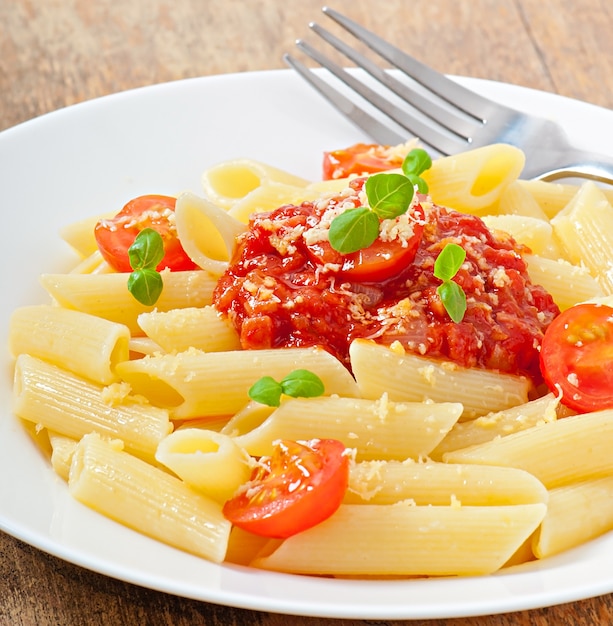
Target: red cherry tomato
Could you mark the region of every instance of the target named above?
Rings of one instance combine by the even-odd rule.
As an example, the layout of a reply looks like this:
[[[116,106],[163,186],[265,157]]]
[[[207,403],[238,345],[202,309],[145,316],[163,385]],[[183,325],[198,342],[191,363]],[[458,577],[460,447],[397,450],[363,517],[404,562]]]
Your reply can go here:
[[[371,246],[348,254],[342,254],[334,250],[327,240],[307,245],[307,249],[312,260],[320,265],[331,264],[340,266],[337,273],[348,279],[357,282],[381,282],[397,275],[414,260],[418,248],[421,241],[424,227],[425,214],[421,205],[416,204],[411,210],[413,234],[403,244],[400,239],[384,241],[379,237]]]
[[[389,146],[374,144],[357,143],[347,148],[324,153],[323,162],[323,179],[327,180],[347,177],[352,174],[361,175],[379,172],[399,167],[403,164],[401,159],[389,156]]]
[[[174,222],[175,198],[161,195],[144,195],[129,201],[114,218],[100,220],[95,227],[95,236],[98,247],[104,259],[118,272],[131,272],[132,268],[129,261],[128,250],[141,229],[152,228],[159,232],[163,240],[165,255],[156,269],[160,271],[165,268],[175,271],[193,269],[197,267],[184,251],[178,238]]]
[[[223,512],[227,519],[238,527],[257,535],[278,538],[286,538],[322,522],[334,513],[342,502],[348,483],[349,463],[344,444],[338,440],[326,439],[320,440],[316,439],[308,442],[279,441],[271,457],[263,458],[251,481],[223,506]]]
[[[569,308],[556,317],[547,329],[542,342],[540,357],[541,370],[545,381],[550,389],[557,395],[561,395],[561,402],[566,406],[581,413],[609,408],[613,408],[613,307],[586,303]]]

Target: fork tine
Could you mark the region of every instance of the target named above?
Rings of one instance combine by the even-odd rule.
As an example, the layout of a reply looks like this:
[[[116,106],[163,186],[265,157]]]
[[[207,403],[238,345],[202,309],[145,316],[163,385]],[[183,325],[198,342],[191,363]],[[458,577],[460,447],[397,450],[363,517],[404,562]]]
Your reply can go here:
[[[457,102],[462,102],[461,110],[481,121],[486,121],[492,108],[492,103],[487,99],[463,87],[455,82],[393,46],[375,34],[329,7],[324,7],[322,11],[359,40],[365,43],[369,48],[427,89],[431,91],[454,106],[458,107]]]
[[[423,116],[417,111],[410,114],[406,111],[394,105],[381,95],[373,90],[304,41],[299,40],[295,43],[304,53],[329,71],[375,107],[384,113],[402,127],[442,154],[451,154],[466,148],[466,141],[443,130],[434,127],[429,120],[426,124],[418,118]]]
[[[296,71],[322,95],[345,116],[361,129],[366,129],[371,138],[380,144],[393,145],[404,142],[406,138],[378,120],[359,107],[351,100],[329,85],[326,81],[321,79],[315,72],[309,69],[289,54],[285,54],[283,58],[286,63]]]
[[[439,104],[439,98],[425,97],[405,84],[358,52],[350,46],[317,24],[309,23],[310,28],[325,41],[400,97],[437,123],[460,136],[468,139],[482,123],[460,112],[458,108]]]

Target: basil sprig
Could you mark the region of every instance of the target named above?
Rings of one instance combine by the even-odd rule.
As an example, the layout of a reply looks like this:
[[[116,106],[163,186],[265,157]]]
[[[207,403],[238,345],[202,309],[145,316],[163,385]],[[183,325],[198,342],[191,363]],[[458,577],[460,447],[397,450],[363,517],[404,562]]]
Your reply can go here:
[[[337,216],[332,220],[328,234],[329,240],[332,247],[343,254],[349,254],[370,246],[377,238],[379,234],[379,219],[377,215],[367,207],[359,207],[347,210]]]
[[[435,261],[434,266],[434,276],[443,282],[437,288],[437,292],[446,310],[450,317],[455,323],[459,323],[463,318],[467,308],[466,295],[461,286],[452,280],[463,264],[466,257],[466,251],[459,245],[452,243],[447,243]]]
[[[367,179],[364,187],[370,208],[380,219],[393,219],[403,214],[408,210],[414,195],[414,186],[410,179],[405,175],[393,172],[375,174]]]
[[[408,153],[403,161],[401,168],[406,177],[412,180],[413,184],[417,185],[419,192],[424,194],[428,192],[428,186],[425,180],[421,178],[421,174],[432,167],[432,160],[428,153],[422,149],[413,149]]]
[[[128,250],[130,264],[133,270],[129,276],[127,285],[128,289],[135,299],[141,303],[150,306],[156,303],[163,289],[162,275],[155,269],[164,256],[163,239],[157,231],[151,228],[146,228],[139,232]]]
[[[275,407],[280,406],[281,395],[285,395],[296,398],[299,397],[317,397],[323,394],[325,389],[323,381],[315,374],[308,370],[302,369],[298,369],[291,372],[278,382],[272,376],[265,376],[261,378],[252,385],[248,392],[249,397],[259,403]]]
[[[402,162],[402,174],[394,172],[374,174],[367,178],[364,188],[368,201],[368,206],[350,209],[335,217],[330,226],[329,239],[332,248],[342,254],[348,254],[371,246],[379,235],[379,221],[385,219],[392,219],[405,213],[412,204],[415,186],[420,193],[427,193],[428,187],[421,174],[432,166],[431,158],[424,149],[412,149]]]

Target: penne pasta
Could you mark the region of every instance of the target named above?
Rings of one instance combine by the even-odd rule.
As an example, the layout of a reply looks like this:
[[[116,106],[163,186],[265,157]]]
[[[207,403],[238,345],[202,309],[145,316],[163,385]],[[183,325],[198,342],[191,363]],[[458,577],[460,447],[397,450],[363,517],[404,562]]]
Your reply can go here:
[[[541,503],[509,506],[417,506],[402,503],[391,505],[344,505],[329,519],[314,527],[285,540],[268,555],[255,558],[251,565],[266,569],[304,574],[380,576],[400,575],[409,576],[482,575],[496,571],[508,560],[539,525],[546,512],[546,505]]]
[[[602,287],[586,267],[582,265],[574,265],[563,259],[554,260],[533,255],[525,255],[529,273],[534,282],[543,286],[549,292],[560,309],[564,310],[581,302],[602,296],[604,292]]]
[[[147,397],[151,403],[169,409],[175,419],[186,419],[207,416],[230,415],[244,407],[249,401],[248,390],[262,376],[271,376],[278,380],[297,368],[305,368],[315,373],[322,379],[327,394],[357,396],[357,388],[354,380],[341,363],[326,351],[319,349],[289,349],[205,353],[194,348],[175,355],[157,355],[119,364],[117,370],[119,376],[131,385],[134,391]]]
[[[13,410],[21,418],[43,426],[52,431],[77,440],[86,434],[94,431],[123,441],[127,450],[148,460],[152,460],[159,443],[172,429],[167,411],[147,404],[141,399],[121,394],[121,390],[94,384],[67,371],[23,353],[16,359]]]
[[[263,404],[255,401],[251,401],[233,415],[230,419],[226,419],[221,429],[222,433],[234,438],[236,438],[246,434],[262,425],[268,419],[272,413],[276,411],[276,407]]]
[[[69,491],[76,499],[93,509],[133,529],[178,548],[215,562],[221,562],[225,556],[231,525],[224,517],[218,504],[202,495],[195,492],[179,479],[123,451],[120,443],[105,441],[97,434],[84,436],[75,450],[69,474]]]
[[[339,193],[346,189],[353,178],[355,178],[355,174],[347,178],[342,178],[310,182],[304,189],[305,200],[311,200],[318,199],[328,194],[334,194]]]
[[[129,360],[129,329],[124,325],[112,322],[96,316],[55,306],[41,305],[24,307],[15,310],[10,320],[9,349],[14,356],[25,353],[81,375],[93,381],[104,385],[116,381],[115,367],[119,362]]]
[[[444,453],[483,443],[521,431],[543,423],[554,421],[560,417],[567,417],[571,412],[560,405],[560,401],[550,393],[538,399],[498,412],[492,413],[467,421],[455,424],[451,430],[434,450],[430,453],[430,457],[436,460],[441,460]]]
[[[81,311],[112,321],[126,325],[134,335],[143,333],[137,323],[138,314],[154,310],[163,311],[179,308],[210,305],[212,301],[212,294],[217,280],[206,271],[196,271],[174,272],[162,271],[164,287],[160,298],[153,307],[140,304],[131,294],[126,287],[128,275],[119,273],[89,275],[69,274],[44,274],[41,278],[42,285],[58,304],[65,308]]]
[[[516,180],[508,185],[501,194],[498,204],[498,214],[508,216],[527,217],[531,220],[537,220],[541,222],[548,222],[548,216],[531,193],[522,183],[522,181]],[[484,216],[488,218],[491,216]]]
[[[610,452],[609,437],[613,436],[613,410],[604,410],[598,412],[582,414],[547,423],[481,444],[443,454],[443,461],[454,463],[472,463],[490,465],[498,465],[523,469],[533,474],[548,488],[552,488],[583,480],[613,473],[613,458]],[[568,462],[559,462],[564,458]]]
[[[550,219],[562,211],[573,198],[579,190],[579,185],[575,184],[543,181],[544,180],[518,180],[518,184],[528,191],[537,202],[546,215]],[[603,192],[610,202],[613,203],[613,190],[609,189],[603,188]]]
[[[166,311],[156,310],[140,314],[137,319],[138,324],[144,333],[157,344],[158,348],[168,353],[184,351],[191,347],[207,352],[212,352],[240,350],[240,340],[234,327],[211,306],[191,307]]]
[[[18,419],[24,430],[36,446],[38,450],[42,453],[43,457],[50,460],[52,455],[53,451],[49,437],[49,431],[41,425],[28,420]]]
[[[274,182],[299,187],[305,187],[309,181],[272,166],[250,159],[235,159],[220,163],[206,170],[202,177],[202,185],[207,196],[212,202],[225,209],[229,209],[239,200],[257,188],[270,182]]]
[[[152,355],[158,353],[164,352],[161,346],[148,337],[144,336],[138,336],[130,338],[129,346],[131,357],[135,358],[138,355]]]
[[[104,213],[106,214],[88,217],[70,224],[61,229],[60,234],[61,238],[83,257],[88,257],[98,251],[98,248],[94,234],[94,230],[96,225],[100,219],[111,219],[116,213]]]
[[[251,191],[232,205],[228,212],[229,215],[244,223],[248,222],[251,215],[255,213],[274,210],[281,206],[288,204],[299,204],[303,201],[309,198],[309,191],[311,197],[318,197],[322,194],[312,192],[310,186],[297,186],[279,182],[271,181],[260,185]]]
[[[162,215],[173,245],[181,247],[200,269],[189,271],[162,270],[163,291],[153,306],[141,305],[128,289],[128,273],[117,273],[96,248],[93,218],[69,225],[62,235],[81,257],[70,273],[41,276],[52,303],[15,310],[10,322],[9,347],[15,359],[13,410],[75,499],[127,527],[208,560],[289,573],[361,578],[486,575],[504,567],[561,552],[613,529],[613,455],[613,409],[576,415],[552,389],[541,339],[559,312],[584,301],[611,305],[613,286],[613,195],[589,182],[579,186],[519,180],[525,155],[511,145],[497,144],[433,161],[418,151],[392,176],[366,180],[338,168],[330,181],[310,181],[248,158],[222,162],[203,173],[204,198],[187,191]],[[147,292],[158,257],[170,251],[151,235],[142,274]],[[396,168],[414,143],[390,148]],[[522,376],[458,363],[484,363]],[[151,212],[138,223],[138,229],[152,222]],[[143,251],[130,249],[130,264]],[[414,179],[405,168],[420,170]]]
[[[482,506],[547,503],[548,493],[544,486],[532,474],[514,468],[430,462],[367,461],[355,464],[351,469],[348,489],[344,503],[392,504],[406,500],[420,506],[443,506],[447,505]]]
[[[254,456],[271,455],[273,450],[273,442],[279,439],[295,440],[324,439],[329,438],[341,440],[346,447],[354,449],[358,460],[419,458],[428,454],[441,440],[461,415],[463,405],[456,403],[404,403],[390,402],[385,395],[374,401],[354,398],[330,397],[287,399],[258,426],[245,434],[235,437],[235,442]],[[226,432],[241,425],[231,420]]]
[[[222,503],[229,499],[236,492],[237,488],[249,480],[253,467],[253,462],[246,452],[229,437],[220,433],[197,428],[186,428],[175,431],[163,439],[158,446],[155,458],[191,486],[214,500]]]
[[[114,271],[108,263],[103,259],[101,252],[97,250],[81,260],[82,261],[73,267],[69,273],[72,274],[102,274],[109,273]]]
[[[483,221],[492,231],[503,231],[509,234],[519,243],[528,247],[533,254],[552,259],[559,259],[562,255],[559,245],[553,236],[553,229],[549,221],[535,217],[515,214],[506,214],[502,215],[483,216]]]
[[[506,144],[496,144],[433,160],[432,168],[422,174],[428,184],[433,201],[440,205],[452,207],[456,210],[479,215],[483,215],[493,211],[506,187],[517,179],[524,165],[525,158],[521,150]]]
[[[230,534],[226,558],[227,562],[245,566],[248,566],[266,546],[270,544],[272,540],[266,537],[259,536],[245,531],[238,527],[234,526]]]
[[[613,475],[579,482],[549,490],[547,513],[533,539],[532,547],[535,555],[539,558],[545,558],[577,546],[597,537],[608,531],[613,529]]]
[[[584,264],[596,278],[607,295],[613,293],[613,207],[600,188],[590,181],[583,184],[570,203],[551,220],[555,234],[561,243],[570,261],[575,264]]]
[[[229,260],[232,256],[235,246],[236,237],[245,231],[245,225],[233,217],[226,211],[217,206],[207,199],[188,192],[179,195],[176,203],[175,214],[176,228],[183,247],[188,255],[198,266],[214,275],[220,275],[227,269]]]
[[[401,402],[419,402],[427,400],[442,402],[452,399],[463,404],[463,420],[501,410],[527,402],[531,384],[527,378],[502,374],[489,370],[463,368],[454,364],[406,353],[398,353],[387,347],[365,340],[355,340],[350,347],[351,364],[361,395],[366,398],[375,399],[388,392],[390,400]]]

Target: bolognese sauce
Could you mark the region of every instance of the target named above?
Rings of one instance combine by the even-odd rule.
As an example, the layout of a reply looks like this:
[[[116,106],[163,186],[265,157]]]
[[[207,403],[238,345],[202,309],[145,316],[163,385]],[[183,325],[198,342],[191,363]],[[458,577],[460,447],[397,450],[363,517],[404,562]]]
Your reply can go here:
[[[539,347],[545,330],[560,310],[542,286],[531,283],[522,254],[528,250],[505,234],[491,232],[480,218],[435,205],[420,194],[406,215],[382,222],[380,238],[373,244],[379,260],[387,261],[382,272],[380,263],[368,272],[368,258],[362,267],[355,255],[339,255],[325,242],[331,216],[364,204],[363,178],[355,178],[345,191],[321,201],[283,206],[271,212],[253,214],[247,231],[240,237],[233,260],[215,288],[214,301],[218,310],[228,315],[238,332],[244,349],[322,346],[349,366],[349,345],[356,338],[368,338],[387,346],[398,342],[406,351],[452,361],[462,366],[488,368],[514,374],[524,374],[539,382]],[[452,322],[436,290],[441,282],[434,274],[434,261],[447,243],[459,244],[466,252],[466,259],[453,279],[463,290],[468,304],[461,322]]]

